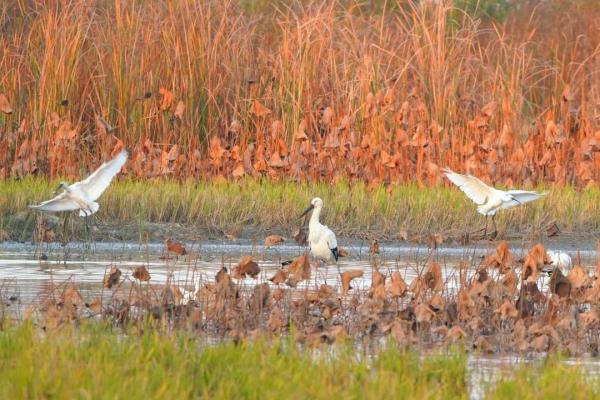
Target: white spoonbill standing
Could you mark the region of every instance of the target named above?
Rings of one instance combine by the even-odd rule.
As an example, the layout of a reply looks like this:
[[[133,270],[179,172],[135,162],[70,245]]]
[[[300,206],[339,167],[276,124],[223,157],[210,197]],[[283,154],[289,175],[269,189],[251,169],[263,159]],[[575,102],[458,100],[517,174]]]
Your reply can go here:
[[[307,209],[301,214],[300,218],[312,211],[309,223],[309,228],[308,241],[311,255],[315,258],[315,267],[318,267],[320,260],[326,265],[338,262],[338,250],[336,237],[334,232],[326,226],[320,223],[319,219],[320,213],[323,207],[323,202],[320,198],[316,197],[311,200]]]
[[[486,217],[486,225],[484,233],[484,238],[487,233],[487,217],[491,215],[495,233],[496,231],[496,225],[495,220],[496,212],[500,209],[506,209],[532,201],[536,200],[547,194],[533,191],[517,190],[511,190],[505,191],[496,189],[486,184],[479,179],[471,175],[463,175],[455,172],[445,167],[444,172],[447,178],[459,188],[470,199],[477,205],[477,211]]]
[[[62,181],[56,191],[63,189],[63,192],[51,199],[43,202],[38,205],[30,205],[29,207],[37,210],[54,212],[79,210],[79,215],[83,217],[89,216],[95,213],[99,210],[99,205],[96,201],[107,188],[110,184],[113,178],[121,169],[127,160],[128,154],[126,150],[122,150],[114,159],[104,163],[94,172],[84,180],[70,185]]]

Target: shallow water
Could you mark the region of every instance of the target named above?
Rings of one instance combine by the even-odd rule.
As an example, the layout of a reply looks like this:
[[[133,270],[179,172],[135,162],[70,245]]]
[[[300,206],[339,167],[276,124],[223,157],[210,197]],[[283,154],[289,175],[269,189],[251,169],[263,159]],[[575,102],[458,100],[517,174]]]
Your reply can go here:
[[[262,282],[272,276],[283,260],[287,260],[304,253],[304,248],[293,245],[284,245],[269,249],[248,242],[238,241],[234,243],[228,242],[190,243],[186,245],[189,255],[165,259],[163,244],[140,245],[133,243],[99,243],[88,245],[81,243],[71,243],[64,247],[58,244],[40,245],[17,243],[0,243],[0,293],[10,316],[18,319],[27,305],[36,304],[56,292],[47,289],[71,282],[75,283],[86,301],[98,297],[109,297],[112,290],[101,288],[104,275],[111,265],[117,266],[123,272],[122,279],[131,279],[132,269],[143,264],[149,269],[152,284],[165,284],[170,274],[173,281],[182,288],[193,288],[195,282],[213,282],[215,274],[224,266],[231,268],[245,255],[253,254],[261,269],[261,274],[258,281]],[[380,253],[373,258],[368,255],[368,242],[354,242],[344,248],[349,251],[349,256],[340,261],[338,270],[361,269],[365,271],[365,277],[353,280],[353,287],[363,289],[370,287],[371,265],[375,262],[382,271],[400,271],[407,284],[419,275],[431,259],[442,264],[442,274],[448,288],[456,287],[458,280],[457,265],[461,260],[468,274],[473,274],[484,255],[494,251],[495,244],[482,244],[466,247],[443,247],[433,250],[418,245],[380,245]],[[508,374],[519,363],[529,361],[520,358],[496,356],[488,357],[471,355],[468,362],[470,397],[475,399],[482,398],[485,388]],[[329,285],[339,285],[336,266],[325,267],[321,266],[315,278],[319,284],[326,280]],[[600,375],[600,362],[593,360],[573,361],[579,363],[592,375]],[[597,256],[594,248],[580,249],[580,256],[584,264],[592,264]],[[548,246],[550,250],[565,250],[575,257],[572,246]],[[518,258],[526,250],[513,245],[511,249]],[[255,284],[256,280],[249,278],[242,281],[249,286]],[[316,283],[313,279],[302,284],[314,287]]]
[[[268,249],[248,242],[239,241],[235,242],[187,243],[188,256],[165,257],[163,243],[143,245],[126,242],[112,243],[102,242],[93,244],[71,243],[64,247],[57,243],[39,245],[10,242],[0,243],[0,288],[5,296],[18,298],[18,304],[31,304],[50,285],[57,285],[72,282],[81,288],[82,295],[97,296],[103,291],[101,285],[105,272],[113,265],[122,270],[124,279],[130,279],[133,268],[145,264],[151,275],[151,284],[166,284],[169,274],[177,285],[191,289],[196,281],[212,282],[216,273],[224,266],[230,268],[236,265],[242,256],[252,254],[262,270],[258,281],[266,281],[280,266],[282,262],[304,253],[305,248],[294,245],[283,245]],[[433,250],[417,245],[380,245],[380,253],[371,259],[368,253],[368,242],[354,242],[344,247],[350,254],[338,262],[339,272],[351,269],[362,269],[365,273],[364,277],[353,280],[353,287],[366,288],[370,286],[371,266],[375,263],[383,272],[400,271],[407,284],[419,275],[429,261],[434,260],[441,264],[446,287],[451,289],[457,286],[458,278],[457,265],[460,260],[468,274],[473,273],[484,255],[494,251],[495,244],[489,243],[463,247],[443,247]],[[315,277],[317,283],[322,283],[325,279],[329,285],[338,285],[338,269],[334,266],[320,266]],[[583,263],[593,263],[596,256],[596,249],[579,249]],[[525,252],[524,248],[511,247],[518,258]],[[573,249],[562,247],[549,248],[569,251],[574,258]],[[243,283],[253,284],[257,281],[247,277]],[[314,286],[315,280],[303,284]]]

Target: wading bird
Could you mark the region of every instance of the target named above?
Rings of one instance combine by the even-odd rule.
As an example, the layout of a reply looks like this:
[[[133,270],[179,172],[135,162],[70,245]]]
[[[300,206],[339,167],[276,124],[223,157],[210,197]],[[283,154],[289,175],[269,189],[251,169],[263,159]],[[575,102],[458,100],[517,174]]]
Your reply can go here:
[[[532,191],[514,190],[502,191],[487,185],[477,178],[470,175],[464,175],[456,173],[445,167],[444,173],[450,181],[456,185],[462,192],[478,206],[477,211],[486,217],[486,225],[484,231],[484,237],[487,237],[487,226],[488,224],[487,217],[491,215],[494,229],[494,234],[497,232],[495,219],[496,213],[499,209],[505,209],[509,208],[538,199],[546,194]]]
[[[324,262],[326,266],[331,263],[337,263],[338,257],[338,250],[336,237],[333,231],[326,226],[320,223],[319,218],[323,205],[323,201],[317,197],[312,199],[307,209],[301,214],[300,218],[304,217],[307,213],[312,212],[309,223],[309,228],[308,241],[311,255],[315,258],[315,268],[317,268],[320,261]]]
[[[568,253],[561,251],[546,251],[552,263],[545,265],[542,269],[543,272],[551,273],[555,268],[561,269],[561,272],[566,275],[573,267],[572,260]]]
[[[96,201],[107,188],[110,184],[113,178],[121,169],[128,157],[127,151],[123,150],[113,159],[104,163],[94,172],[84,180],[70,185],[62,181],[56,191],[63,189],[63,192],[52,199],[43,202],[38,205],[30,205],[29,207],[37,210],[54,212],[79,210],[79,215],[83,217],[89,216],[95,213],[99,210],[99,205]]]

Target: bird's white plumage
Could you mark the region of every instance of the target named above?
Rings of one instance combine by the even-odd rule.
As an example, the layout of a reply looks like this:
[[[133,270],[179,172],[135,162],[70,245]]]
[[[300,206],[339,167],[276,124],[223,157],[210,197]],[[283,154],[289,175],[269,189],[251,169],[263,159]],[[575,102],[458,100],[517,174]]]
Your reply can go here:
[[[54,212],[80,210],[79,216],[90,216],[99,210],[99,204],[95,202],[110,184],[115,175],[119,172],[127,160],[128,155],[126,151],[122,150],[114,159],[104,163],[88,177],[84,180],[65,187],[62,193],[51,199],[43,202],[37,205],[31,205],[28,207],[44,211],[50,211]]]
[[[475,204],[480,205],[485,203],[492,193],[493,188],[487,185],[477,178],[470,175],[464,175],[456,173],[448,169],[444,169],[445,173],[449,180],[453,183],[471,199]]]
[[[479,179],[471,175],[462,175],[445,168],[444,172],[448,179],[453,183],[471,199],[477,206],[478,212],[486,216],[494,216],[499,209],[505,209],[509,208],[538,199],[546,194],[532,191],[518,190],[511,190],[507,191],[499,190],[487,185]]]
[[[84,193],[87,198],[92,201],[96,201],[108,187],[114,177],[121,169],[126,162],[129,154],[123,149],[114,159],[104,163],[88,177],[84,180],[71,185]]]
[[[572,260],[569,254],[565,252],[561,251],[546,251],[547,255],[550,257],[551,263],[543,268],[543,271],[547,272],[551,271],[555,268],[560,268],[565,275],[570,271],[572,267]]]
[[[337,240],[334,232],[326,226],[320,223],[319,218],[323,205],[321,198],[315,198],[310,201],[313,208],[312,214],[309,223],[309,229],[308,240],[310,248],[310,252],[315,258],[327,263],[337,263]]]

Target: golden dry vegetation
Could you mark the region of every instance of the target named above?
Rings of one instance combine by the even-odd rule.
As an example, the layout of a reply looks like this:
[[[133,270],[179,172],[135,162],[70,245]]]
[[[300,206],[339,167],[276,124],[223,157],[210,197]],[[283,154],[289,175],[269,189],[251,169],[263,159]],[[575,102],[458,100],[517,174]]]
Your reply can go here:
[[[77,177],[123,147],[132,150],[126,174],[135,178],[193,178],[230,179],[245,176],[308,180],[365,180],[372,185],[415,181],[429,185],[441,182],[440,167],[449,166],[504,185],[549,183],[588,186],[599,180],[600,121],[599,56],[598,6],[594,2],[578,1],[567,7],[561,2],[523,3],[502,22],[476,19],[452,8],[449,2],[393,2],[367,5],[349,1],[300,1],[287,6],[279,2],[225,2],[193,0],[162,2],[8,0],[0,6],[0,112],[0,177],[19,177],[30,174]]]

